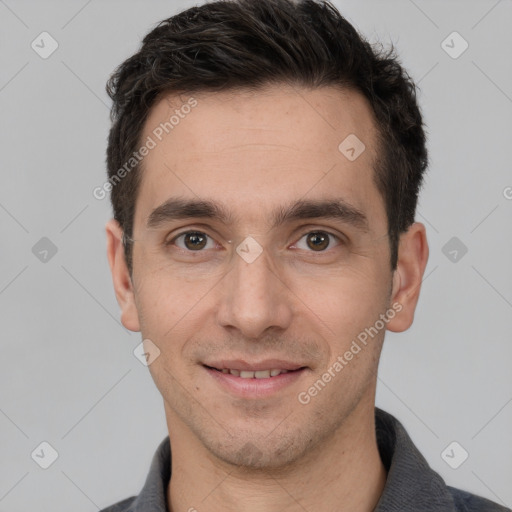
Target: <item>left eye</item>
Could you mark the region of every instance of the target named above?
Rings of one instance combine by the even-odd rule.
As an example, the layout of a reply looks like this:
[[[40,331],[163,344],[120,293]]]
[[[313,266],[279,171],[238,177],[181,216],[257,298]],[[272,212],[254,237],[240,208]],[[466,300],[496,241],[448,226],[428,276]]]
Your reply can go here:
[[[295,245],[297,247],[301,249],[311,249],[316,252],[322,252],[326,250],[331,244],[330,238],[339,243],[340,239],[336,236],[332,234],[322,231],[313,231],[304,235]],[[302,241],[305,239],[304,244]]]

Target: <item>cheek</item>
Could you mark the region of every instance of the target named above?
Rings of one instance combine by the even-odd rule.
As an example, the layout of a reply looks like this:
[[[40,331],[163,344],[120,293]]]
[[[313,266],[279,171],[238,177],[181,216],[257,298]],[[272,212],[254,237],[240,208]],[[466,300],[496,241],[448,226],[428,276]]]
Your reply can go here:
[[[208,283],[197,283],[191,284],[180,278],[172,277],[161,272],[151,273],[147,272],[137,278],[140,285],[136,287],[136,299],[143,337],[151,339],[157,344],[162,351],[170,351],[175,352],[185,343],[187,338],[194,334],[190,331],[190,325],[198,325],[197,317],[199,310],[198,306],[209,290]]]
[[[326,326],[328,335],[332,338],[346,341],[348,337],[356,335],[360,330],[365,328],[369,322],[373,323],[385,305],[386,296],[388,283],[372,269],[363,269],[345,268],[322,277],[321,281],[313,279],[309,280],[301,278],[301,288],[303,292],[299,295],[307,307],[311,309]]]

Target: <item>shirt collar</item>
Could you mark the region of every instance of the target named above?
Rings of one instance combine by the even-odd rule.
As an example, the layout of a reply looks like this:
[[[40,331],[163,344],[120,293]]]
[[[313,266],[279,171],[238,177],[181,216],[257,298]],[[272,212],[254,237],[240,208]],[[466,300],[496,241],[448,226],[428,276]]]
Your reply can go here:
[[[380,456],[388,473],[385,486],[374,512],[409,512],[414,509],[424,512],[457,512],[452,497],[442,478],[430,468],[427,462],[415,446],[402,424],[390,414],[376,407],[375,411],[376,433]],[[171,459],[170,440],[168,435],[160,444],[153,458],[148,476],[141,492],[131,505],[127,512],[168,512],[167,503],[167,488],[171,474]]]
[[[426,460],[415,446],[404,427],[395,417],[379,408],[375,408],[376,433],[380,456],[388,473],[385,486],[374,512],[409,512],[413,510],[421,510],[421,512],[457,512],[451,495],[444,481],[439,474],[432,470]]]

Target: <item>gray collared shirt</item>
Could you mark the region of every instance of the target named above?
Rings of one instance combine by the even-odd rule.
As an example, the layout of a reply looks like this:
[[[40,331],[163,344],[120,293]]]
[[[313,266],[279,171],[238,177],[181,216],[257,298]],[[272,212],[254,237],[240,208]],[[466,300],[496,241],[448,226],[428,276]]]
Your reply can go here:
[[[378,446],[381,458],[388,473],[385,487],[374,512],[512,512],[510,508],[504,507],[486,499],[462,490],[447,486],[441,476],[431,469],[425,459],[413,443],[402,424],[390,414],[375,407],[376,430]],[[159,446],[153,458],[147,479],[139,495],[124,500],[99,512],[168,512],[166,493],[171,474],[171,461],[170,440],[167,436]]]

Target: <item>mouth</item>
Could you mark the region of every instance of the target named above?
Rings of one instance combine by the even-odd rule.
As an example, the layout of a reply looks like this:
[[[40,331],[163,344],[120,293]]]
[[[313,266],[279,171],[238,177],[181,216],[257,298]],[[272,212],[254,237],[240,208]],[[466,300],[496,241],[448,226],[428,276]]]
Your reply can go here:
[[[219,368],[203,365],[207,368],[224,374],[228,374],[244,379],[265,379],[277,377],[277,376],[291,372],[296,372],[306,368],[307,367],[300,367],[293,370],[273,368],[274,369],[258,370],[253,371],[249,370],[245,370],[230,368]]]
[[[218,385],[223,390],[237,397],[248,398],[267,398],[297,382],[308,369],[308,367],[283,361],[273,360],[254,364],[250,364],[243,361],[229,361],[204,364],[202,366]]]

